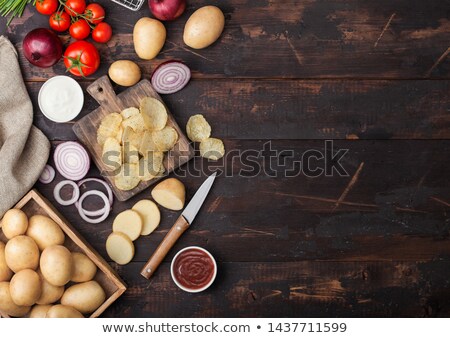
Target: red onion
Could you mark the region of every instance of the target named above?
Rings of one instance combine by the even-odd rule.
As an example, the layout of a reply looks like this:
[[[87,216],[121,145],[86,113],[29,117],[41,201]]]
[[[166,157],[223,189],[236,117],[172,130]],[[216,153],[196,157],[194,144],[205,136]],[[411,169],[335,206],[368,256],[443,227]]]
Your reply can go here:
[[[164,21],[170,21],[175,19],[179,17],[184,11],[186,7],[186,0],[149,0],[149,6],[152,13],[157,19]]]
[[[43,28],[37,28],[28,33],[23,40],[23,51],[24,55],[29,62],[34,65],[43,68],[51,67],[58,62],[62,55],[63,46],[61,41],[57,35],[51,30]]]
[[[168,61],[158,66],[155,70],[152,75],[151,83],[156,91],[161,94],[171,94],[176,92],[182,89],[186,86],[189,81],[191,77],[191,73],[189,68],[184,64],[180,62],[176,61]]]
[[[100,183],[106,188],[108,195],[108,201],[110,205],[110,207],[112,207],[113,201],[113,196],[111,188],[105,181],[95,178],[88,178],[78,182],[78,187],[80,187],[85,183],[93,181]],[[78,210],[80,207],[82,211],[86,216],[93,217],[100,216],[104,214],[104,210],[103,208],[99,210],[94,211],[90,211],[86,210],[79,205],[81,204],[77,201],[75,204]]]
[[[77,202],[80,196],[80,192],[78,187],[75,182],[69,180],[65,180],[60,182],[55,186],[54,191],[54,197],[56,201],[60,204],[64,206],[68,206],[73,204]],[[71,185],[73,188],[72,197],[68,200],[63,200],[61,197],[60,192],[62,188],[63,187],[67,185]]]
[[[54,168],[49,165],[46,165],[44,168],[43,173],[42,171],[40,178],[39,176],[39,181],[44,184],[48,184],[52,182],[55,177],[55,172]]]
[[[81,197],[78,202],[77,208],[81,218],[85,221],[92,224],[96,224],[101,222],[105,220],[109,215],[111,206],[106,195],[100,191],[94,190],[90,190],[92,191],[85,192]],[[102,216],[96,219],[93,219],[87,216],[82,206],[83,202],[86,197],[91,196],[91,195],[95,195],[101,197],[105,205],[104,206]]]
[[[54,159],[56,168],[60,174],[66,178],[71,180],[76,181],[80,180],[85,177],[89,170],[90,165],[90,161],[88,153],[86,151],[79,143],[70,141],[59,144],[56,148],[54,155]]]

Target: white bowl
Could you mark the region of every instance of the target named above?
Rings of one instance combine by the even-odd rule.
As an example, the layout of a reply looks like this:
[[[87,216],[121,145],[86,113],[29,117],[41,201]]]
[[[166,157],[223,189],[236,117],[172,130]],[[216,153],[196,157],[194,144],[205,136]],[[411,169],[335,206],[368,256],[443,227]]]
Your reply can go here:
[[[198,293],[203,291],[209,288],[213,283],[216,277],[217,273],[217,265],[215,260],[211,253],[209,252],[205,249],[197,246],[189,246],[179,251],[174,257],[171,263],[170,270],[172,278],[175,283],[178,287],[184,291],[192,293]],[[203,252],[209,256],[213,263],[214,268],[214,272],[210,282],[203,287],[199,289],[193,289],[187,288],[180,284],[176,278],[173,271],[174,264],[179,255],[184,252],[191,249],[195,249]]]
[[[44,83],[41,88],[38,95],[38,104],[43,115],[53,122],[62,123],[68,122],[76,118],[81,111],[84,103],[84,97],[82,89],[78,82],[71,77],[60,75],[51,78]],[[69,105],[56,108],[55,111],[51,111],[46,108],[43,102],[46,95],[60,105],[66,99],[72,101],[70,107]]]

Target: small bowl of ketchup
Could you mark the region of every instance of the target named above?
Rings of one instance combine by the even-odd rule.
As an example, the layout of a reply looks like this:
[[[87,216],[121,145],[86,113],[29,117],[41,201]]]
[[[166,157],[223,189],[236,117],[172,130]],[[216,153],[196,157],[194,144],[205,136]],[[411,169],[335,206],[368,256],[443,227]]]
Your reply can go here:
[[[178,252],[173,259],[171,265],[171,275],[173,280],[178,287],[186,292],[197,293],[206,290],[215,280],[217,273],[217,265],[213,256],[206,250],[200,247],[195,246],[191,246],[183,249]]]

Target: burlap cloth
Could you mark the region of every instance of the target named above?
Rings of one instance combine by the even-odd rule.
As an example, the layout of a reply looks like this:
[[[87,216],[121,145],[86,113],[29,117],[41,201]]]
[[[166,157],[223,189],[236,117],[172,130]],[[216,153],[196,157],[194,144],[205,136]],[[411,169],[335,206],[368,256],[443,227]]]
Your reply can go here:
[[[19,66],[17,53],[10,41],[5,36],[0,36],[0,217],[15,204],[28,192],[38,179],[48,159],[50,147],[50,143],[41,131],[32,125],[33,119],[33,107],[25,87]]]

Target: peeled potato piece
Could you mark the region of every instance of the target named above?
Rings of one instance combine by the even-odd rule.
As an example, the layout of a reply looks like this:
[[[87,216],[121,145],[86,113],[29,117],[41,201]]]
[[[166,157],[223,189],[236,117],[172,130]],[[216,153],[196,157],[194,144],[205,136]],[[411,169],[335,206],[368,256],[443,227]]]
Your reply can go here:
[[[157,150],[161,152],[165,152],[171,150],[177,142],[178,140],[178,134],[174,128],[167,126],[161,130],[155,131],[152,134],[153,142],[155,145]]]
[[[120,172],[115,178],[115,184],[118,189],[126,191],[131,190],[139,185],[140,181],[138,169],[138,165],[136,164],[125,163],[122,167]]]
[[[110,258],[118,264],[123,265],[128,264],[132,260],[134,256],[135,250],[133,243],[130,238],[126,235],[120,232],[112,232],[109,236],[106,242],[106,249],[108,254]]]
[[[126,210],[117,215],[113,223],[113,232],[119,232],[123,233],[129,237],[133,241],[137,239],[141,233],[143,225],[143,221],[139,213],[135,211],[131,210]]]
[[[200,144],[200,155],[205,158],[216,161],[217,160],[223,157],[225,153],[224,145],[222,140],[215,138],[210,138],[203,140]]]
[[[168,209],[173,210],[180,210],[184,207],[185,199],[185,188],[182,182],[175,178],[169,178],[156,185],[152,191],[151,194],[155,201],[162,206]]]
[[[145,124],[147,128],[151,131],[160,130],[164,128],[167,124],[168,116],[167,111],[163,103],[156,99],[150,97],[146,97],[141,101],[140,106],[140,110]]]
[[[186,128],[187,135],[191,141],[196,142],[200,142],[210,137],[211,133],[211,127],[204,117],[200,114],[196,114],[198,115],[191,116],[188,121]]]
[[[148,235],[154,231],[158,226],[160,222],[161,217],[159,209],[156,204],[152,201],[148,200],[141,200],[135,204],[131,209],[139,213],[143,221],[143,225],[141,235]]]

